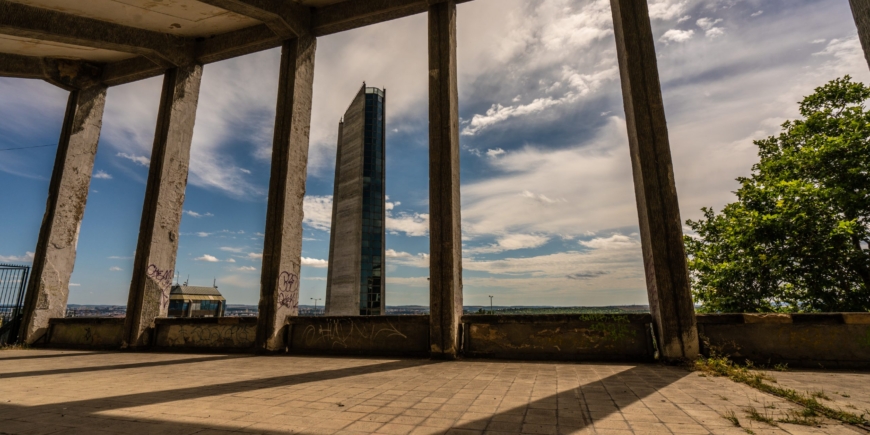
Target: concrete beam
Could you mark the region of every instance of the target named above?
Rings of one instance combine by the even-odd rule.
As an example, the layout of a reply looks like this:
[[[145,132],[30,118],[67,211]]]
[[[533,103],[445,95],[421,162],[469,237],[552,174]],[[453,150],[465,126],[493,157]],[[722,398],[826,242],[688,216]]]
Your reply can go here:
[[[429,91],[430,231],[430,351],[434,358],[455,358],[459,352],[459,326],[462,313],[462,256],[461,247],[459,131],[456,42],[456,1],[450,0],[429,6],[428,15]]]
[[[191,145],[202,73],[202,65],[173,68],[165,73],[150,164],[149,172],[127,307],[123,348],[141,348],[149,345],[156,318],[166,316],[168,312],[169,295],[173,279],[178,245],[179,231],[187,181]]]
[[[101,80],[103,72],[103,66],[99,64],[62,59],[57,59],[45,58],[43,61],[44,80],[61,88],[71,91],[78,89],[84,89],[102,85]]]
[[[429,5],[442,2],[447,0],[369,0],[365,1],[346,1],[314,9],[312,13],[312,28],[315,36],[323,36],[409,16],[428,11]],[[456,0],[456,4],[468,2],[472,0]]]
[[[859,38],[865,55],[865,59],[870,67],[870,0],[849,0],[851,8],[858,32]]]
[[[265,231],[256,346],[259,351],[280,351],[286,347],[283,332],[288,316],[298,316],[299,288],[299,276],[301,267],[303,207],[307,170],[316,42],[315,37],[307,36],[286,41],[283,45],[281,61],[274,133],[271,172]]]
[[[157,76],[162,75],[166,72],[168,68],[164,66],[156,64],[148,59],[143,57],[137,57],[111,63],[105,65],[102,78],[103,83],[109,86],[114,86]]]
[[[42,79],[45,77],[42,58],[12,54],[0,53],[0,76],[7,77],[21,78]]]
[[[87,199],[101,127],[106,95],[106,86],[96,86],[83,90],[70,92],[49,189],[47,204],[35,251],[32,271],[25,298],[23,327],[21,331],[23,341],[28,344],[34,343],[46,333],[50,318],[64,317],[69,293],[69,282],[75,263],[77,241]]]
[[[691,359],[698,355],[699,345],[685,251],[665,115],[658,73],[654,42],[650,24],[647,2],[642,0],[611,0],[611,5],[632,163],[641,238],[650,308],[657,327],[657,340],[661,356],[666,359]]]
[[[165,66],[176,65],[188,65],[193,63],[193,41],[171,35],[117,24],[12,2],[5,0],[0,0],[0,34],[29,38],[138,54],[146,57],[154,62]]]
[[[209,4],[235,13],[255,19],[264,23],[282,40],[309,35],[310,33],[311,12],[310,8],[292,1],[280,0],[197,0],[203,3]]]

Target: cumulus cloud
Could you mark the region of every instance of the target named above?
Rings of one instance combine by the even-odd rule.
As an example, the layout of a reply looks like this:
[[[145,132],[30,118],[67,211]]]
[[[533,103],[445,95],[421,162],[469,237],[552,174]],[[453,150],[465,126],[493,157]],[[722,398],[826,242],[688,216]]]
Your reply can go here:
[[[392,234],[403,234],[409,236],[424,236],[428,235],[429,227],[429,214],[401,212],[395,215],[391,213],[387,214],[385,225],[388,232]]]
[[[24,255],[16,256],[15,255],[7,256],[0,255],[0,262],[4,263],[27,262],[32,262],[34,258],[34,252],[27,251]]]
[[[659,39],[659,40],[668,44],[671,42],[679,43],[687,41],[693,37],[695,31],[690,29],[688,30],[670,29],[663,34]]]
[[[639,240],[631,237],[620,234],[614,234],[606,238],[596,238],[586,241],[579,241],[579,244],[588,248],[608,250],[622,249],[639,247]]]
[[[326,196],[306,196],[303,201],[304,217],[304,222],[311,228],[327,232],[331,230],[332,202],[332,195]]]
[[[109,268],[110,271],[121,271],[123,270],[119,267],[115,266]]]
[[[236,261],[236,260],[232,258],[228,258],[230,259],[224,260],[228,263],[235,263]]]
[[[318,259],[314,258],[302,257],[301,260],[303,266],[308,266],[316,268],[328,268],[328,260]]]
[[[247,272],[256,271],[257,269],[256,267],[250,266],[243,266],[235,269],[235,270],[240,271]]]
[[[139,165],[146,167],[150,167],[150,158],[143,156],[137,156],[137,155],[120,152],[115,156],[129,160]]]
[[[710,18],[704,17],[696,20],[696,25],[705,31],[705,36],[709,38],[714,38],[720,36],[724,34],[724,30],[720,27],[716,27],[715,25],[723,21],[722,19],[716,19],[714,20]]]
[[[671,0],[660,0],[656,1],[654,0],[649,2],[649,14],[651,19],[670,20],[679,17],[687,7],[688,1],[684,0],[679,1]]]
[[[211,262],[217,262],[221,261],[217,258],[213,256],[208,254],[204,254],[203,256],[195,258],[194,260],[196,261]]]
[[[252,252],[247,254],[246,258],[253,260],[259,260],[263,258],[263,254],[261,253],[254,253]]]
[[[505,152],[502,148],[494,148],[496,149],[491,149],[487,150],[486,155],[491,158],[495,158],[506,153]]]
[[[195,218],[209,217],[213,217],[214,216],[212,213],[208,212],[204,213],[200,213],[190,210],[184,210],[182,213]]]
[[[111,175],[106,172],[102,170],[99,170],[94,173],[93,178],[98,179],[113,179],[112,175]]]
[[[550,240],[550,236],[529,234],[509,234],[499,237],[496,241],[496,243],[486,246],[464,249],[464,252],[470,254],[479,254],[498,253],[506,251],[510,251],[524,249],[537,248],[543,246]]]

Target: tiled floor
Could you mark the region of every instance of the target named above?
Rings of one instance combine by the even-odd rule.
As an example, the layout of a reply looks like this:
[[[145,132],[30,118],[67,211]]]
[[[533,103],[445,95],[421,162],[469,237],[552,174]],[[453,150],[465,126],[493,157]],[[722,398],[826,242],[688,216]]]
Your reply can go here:
[[[816,395],[817,400],[833,408],[838,408],[856,414],[865,414],[870,417],[870,372],[864,371],[830,370],[813,370],[791,369],[784,372],[772,371],[766,373],[777,381],[778,386]]]
[[[774,426],[749,420],[745,415],[750,406],[776,419],[793,407],[787,402],[721,378],[704,377],[681,368],[656,365],[533,363],[478,361],[439,362],[418,360],[229,355],[70,352],[26,350],[0,352],[0,433],[19,434],[224,434],[232,432],[275,434],[484,434],[746,434],[823,434],[852,434],[865,432],[829,421],[819,428],[780,423]],[[870,390],[869,375],[849,380],[865,391]],[[743,427],[736,427],[722,416],[732,410]]]

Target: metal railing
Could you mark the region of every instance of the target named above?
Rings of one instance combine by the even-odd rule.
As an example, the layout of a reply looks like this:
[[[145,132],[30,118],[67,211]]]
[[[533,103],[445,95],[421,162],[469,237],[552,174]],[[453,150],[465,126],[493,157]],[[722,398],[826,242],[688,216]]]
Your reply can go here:
[[[31,267],[27,266],[4,264],[0,264],[0,345],[16,342],[18,337],[18,331],[21,319],[25,291]]]

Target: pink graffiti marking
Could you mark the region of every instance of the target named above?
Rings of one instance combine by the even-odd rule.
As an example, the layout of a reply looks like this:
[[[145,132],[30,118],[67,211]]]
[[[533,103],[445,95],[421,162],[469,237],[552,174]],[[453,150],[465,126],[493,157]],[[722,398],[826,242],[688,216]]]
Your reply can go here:
[[[169,303],[169,300],[172,282],[174,275],[174,270],[161,270],[154,264],[150,264],[147,270],[147,276],[153,279],[158,286],[160,293],[160,299],[161,309],[166,309]]]
[[[298,291],[296,291],[298,284],[298,276],[289,272],[285,271],[280,274],[278,281],[278,301],[279,305],[287,308],[296,309],[298,306]]]

